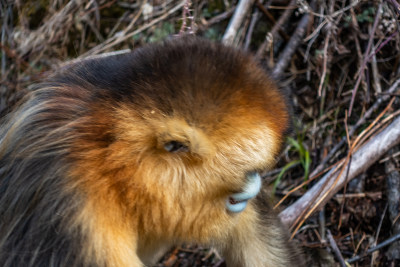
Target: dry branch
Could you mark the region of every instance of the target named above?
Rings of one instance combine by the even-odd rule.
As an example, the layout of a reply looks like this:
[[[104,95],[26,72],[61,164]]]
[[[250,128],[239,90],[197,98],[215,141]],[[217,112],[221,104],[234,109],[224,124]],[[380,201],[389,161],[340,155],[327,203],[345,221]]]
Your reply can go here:
[[[398,221],[400,202],[400,174],[396,167],[394,159],[390,159],[385,162],[385,171],[387,175],[386,179],[387,189],[387,198],[389,218],[392,224],[391,231],[394,234],[400,234],[400,221]],[[385,255],[391,260],[396,259],[400,259],[400,241],[392,243]],[[394,154],[398,147],[392,148],[390,154]]]
[[[280,213],[280,217],[283,222],[288,225],[291,225],[304,210],[313,205],[312,201],[318,202],[323,195],[327,193],[327,196],[321,204],[325,203],[327,201],[338,191],[342,188],[344,184],[352,179],[364,171],[374,163],[388,151],[392,147],[400,143],[400,117],[398,117],[380,133],[373,138],[369,140],[366,144],[353,154],[350,166],[346,166],[344,171],[333,169],[329,172],[316,184],[310,189],[303,196],[290,206]],[[338,177],[337,184],[334,183]],[[337,176],[341,173],[340,177]]]
[[[127,31],[128,28],[132,28],[129,25],[127,29],[125,29],[122,35],[118,35],[118,37],[114,36],[102,43],[93,48],[82,55],[79,56],[79,58],[84,58],[89,56],[98,54],[112,48],[117,45],[127,40],[133,36],[147,29],[161,21],[165,19],[182,8],[187,1],[183,0],[175,6],[162,15],[153,20],[146,24],[141,26],[135,30],[130,32]],[[137,20],[135,19],[129,24],[133,26],[135,21]],[[141,11],[137,14],[141,15]]]
[[[234,44],[234,40],[238,30],[242,24],[243,21],[246,15],[249,11],[254,2],[254,0],[241,0],[238,5],[232,18],[226,31],[222,39],[223,43],[227,44],[228,45],[232,45]]]
[[[365,112],[363,117],[359,119],[355,125],[350,127],[349,136],[353,136],[357,129],[366,122],[379,107],[383,102],[388,100],[391,94],[393,94],[399,89],[400,81],[400,77],[391,85],[389,89],[382,94],[369,109]],[[346,141],[346,137],[343,137],[329,152],[323,159],[319,165],[318,165],[310,175],[310,178],[314,176],[321,171],[322,171],[326,164],[340,148],[344,145]]]
[[[327,232],[327,237],[330,245],[333,251],[339,262],[341,267],[346,267],[346,264],[340,251],[340,250],[337,245],[336,242],[333,237],[330,231],[328,229]]]
[[[384,241],[378,245],[372,247],[365,252],[360,255],[354,257],[348,260],[347,259],[347,263],[352,263],[356,262],[360,260],[365,256],[388,245],[389,245],[398,240],[400,240],[400,233],[399,233]]]
[[[378,25],[379,20],[382,8],[382,1],[379,5],[378,10],[376,13],[373,26],[372,25],[372,29],[370,33],[368,44],[364,57],[362,64],[359,71],[357,80],[355,85],[353,89],[352,96],[349,109],[349,116],[351,116],[356,94],[360,83],[363,78],[365,68],[367,63],[370,58],[369,57],[373,42],[373,37],[374,39],[376,29]]]
[[[291,0],[283,14],[281,15],[279,19],[274,25],[271,31],[267,33],[266,38],[266,40],[261,44],[256,53],[257,57],[261,57],[264,52],[269,45],[269,43],[274,41],[276,38],[276,33],[279,31],[283,31],[282,29],[282,25],[288,20],[290,16],[293,12],[295,4],[296,4],[296,0]]]
[[[301,40],[304,35],[309,21],[310,15],[311,14],[308,13],[304,14],[297,27],[289,42],[280,56],[272,72],[272,76],[275,78],[278,78],[286,68],[291,60],[292,56],[301,42]]]
[[[19,55],[24,55],[30,53],[34,53],[42,49],[44,44],[50,44],[61,38],[65,35],[68,30],[69,26],[73,21],[73,16],[71,15],[77,12],[80,5],[79,1],[73,1],[68,2],[61,10],[56,13],[44,23],[41,27],[36,30],[32,31],[23,30],[19,32],[18,31],[14,33],[14,38],[19,40],[20,44],[18,48]]]

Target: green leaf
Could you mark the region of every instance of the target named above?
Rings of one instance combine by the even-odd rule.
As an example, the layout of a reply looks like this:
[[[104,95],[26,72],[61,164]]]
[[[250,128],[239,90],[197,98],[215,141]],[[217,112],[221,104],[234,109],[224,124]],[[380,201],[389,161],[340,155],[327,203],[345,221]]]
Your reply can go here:
[[[287,163],[284,167],[283,167],[275,181],[273,187],[273,194],[274,194],[278,185],[286,171],[293,166],[300,163],[300,161],[298,160]]]

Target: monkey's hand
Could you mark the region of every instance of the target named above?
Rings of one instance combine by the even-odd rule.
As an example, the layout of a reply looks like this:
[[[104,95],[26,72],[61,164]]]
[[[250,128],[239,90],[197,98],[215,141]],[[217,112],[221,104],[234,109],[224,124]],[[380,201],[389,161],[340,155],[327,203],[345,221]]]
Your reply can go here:
[[[253,172],[246,175],[247,181],[247,182],[242,192],[233,194],[229,196],[226,202],[226,206],[229,211],[235,213],[241,212],[242,211],[246,208],[248,200],[249,200],[255,197],[259,192],[261,188],[261,178],[259,174],[255,172]]]

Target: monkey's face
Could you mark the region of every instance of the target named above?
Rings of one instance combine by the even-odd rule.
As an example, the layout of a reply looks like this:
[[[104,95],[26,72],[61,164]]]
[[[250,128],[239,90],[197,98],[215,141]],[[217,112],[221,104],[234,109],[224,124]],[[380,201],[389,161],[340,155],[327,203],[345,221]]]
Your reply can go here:
[[[282,136],[288,125],[288,114],[284,98],[255,60],[246,54],[218,45],[196,41],[186,42],[140,50],[131,56],[119,58],[105,66],[96,61],[91,68],[100,68],[108,75],[93,78],[94,87],[106,87],[110,84],[117,88],[102,90],[80,132],[92,132],[76,146],[82,148],[79,152],[79,170],[74,176],[86,176],[84,188],[94,195],[102,195],[99,191],[113,192],[119,203],[125,203],[129,210],[137,211],[148,207],[149,211],[144,216],[159,218],[152,220],[141,219],[140,224],[149,226],[153,232],[157,227],[153,221],[164,221],[173,228],[190,229],[201,216],[217,220],[231,216],[230,212],[242,211],[247,200],[255,196],[260,188],[260,177],[254,174],[271,166],[282,142]]]
[[[280,146],[280,137],[263,113],[261,107],[232,105],[233,109],[224,112],[220,110],[213,111],[223,115],[200,113],[201,120],[194,121],[182,114],[165,115],[160,110],[152,109],[143,114],[139,114],[127,106],[117,117],[122,118],[118,123],[121,130],[118,140],[124,140],[127,151],[131,147],[140,148],[140,153],[132,150],[131,155],[137,156],[135,164],[135,177],[149,191],[157,190],[153,194],[163,194],[167,191],[178,199],[185,199],[187,205],[198,199],[216,201],[221,200],[231,194],[241,192],[248,183],[254,181],[253,174],[269,167],[274,163],[274,157]],[[222,117],[215,121],[217,115]],[[235,113],[235,109],[241,110]],[[208,121],[206,116],[210,116]]]

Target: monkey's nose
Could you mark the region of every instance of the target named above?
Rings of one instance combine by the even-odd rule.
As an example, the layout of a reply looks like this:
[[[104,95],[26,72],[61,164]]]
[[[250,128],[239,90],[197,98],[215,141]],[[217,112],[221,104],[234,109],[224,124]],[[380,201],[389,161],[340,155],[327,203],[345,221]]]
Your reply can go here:
[[[246,175],[247,181],[247,182],[242,192],[233,194],[229,196],[226,202],[226,206],[228,210],[229,211],[235,213],[241,212],[242,211],[246,208],[248,200],[249,200],[255,197],[259,192],[261,188],[261,178],[259,174],[255,172],[253,172]]]

